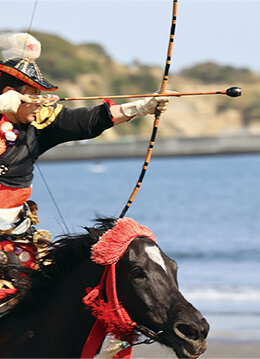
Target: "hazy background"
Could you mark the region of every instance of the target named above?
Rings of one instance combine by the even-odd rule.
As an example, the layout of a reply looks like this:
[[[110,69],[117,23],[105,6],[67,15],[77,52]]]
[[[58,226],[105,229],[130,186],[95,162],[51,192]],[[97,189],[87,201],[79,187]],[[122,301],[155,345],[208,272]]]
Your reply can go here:
[[[245,341],[249,339],[259,341],[260,335],[259,316],[260,283],[259,278],[259,225],[260,211],[259,170],[260,159],[259,155],[233,157],[224,156],[193,158],[181,158],[153,159],[142,188],[128,214],[153,230],[161,246],[178,261],[180,284],[184,293],[203,313],[208,319],[212,328],[210,337]],[[58,35],[73,43],[96,43],[101,45],[114,60],[128,65],[136,61],[149,65],[164,66],[168,44],[172,13],[172,0],[147,1],[141,0],[45,1],[0,0],[1,16],[0,31],[37,31]],[[198,0],[179,0],[176,34],[171,71],[175,72],[198,63],[212,61],[222,65],[245,67],[260,73],[259,51],[260,35],[260,1]],[[90,225],[90,219],[98,214],[118,216],[129,197],[143,163],[142,159],[126,161],[106,161],[99,164],[85,161],[68,163],[41,163],[42,172],[69,229],[76,232],[82,230],[81,226]],[[36,169],[32,197],[39,205],[40,228],[49,229],[53,236],[64,231],[64,225],[59,217],[41,176]],[[258,352],[251,357],[259,356]],[[210,111],[208,117],[213,117]]]
[[[112,58],[128,65],[137,59],[140,63],[164,66],[167,49],[172,13],[172,0],[166,0],[151,1],[145,0],[122,0],[118,1],[104,0],[81,1],[73,0],[50,0],[26,1],[0,0],[1,8],[1,18],[0,31],[8,29],[18,31],[25,30],[40,31],[58,35],[74,43],[97,43],[103,46]],[[242,0],[200,0],[178,0],[178,14],[172,71],[177,71],[193,64],[211,60],[220,64],[231,65],[239,67],[247,67],[256,72],[260,72],[259,53],[258,46],[260,42],[260,1]],[[34,7],[35,11],[32,19]]]

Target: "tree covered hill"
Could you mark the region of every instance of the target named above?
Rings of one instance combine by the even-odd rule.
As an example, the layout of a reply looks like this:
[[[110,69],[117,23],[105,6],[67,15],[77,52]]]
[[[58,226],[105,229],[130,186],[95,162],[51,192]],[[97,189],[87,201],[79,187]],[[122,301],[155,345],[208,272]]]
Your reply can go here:
[[[260,133],[260,75],[256,74],[245,68],[235,68],[229,65],[223,66],[213,63],[202,63],[172,74],[169,78],[168,89],[183,92],[199,92],[224,90],[232,86],[242,86],[242,96],[236,99],[225,96],[200,96],[175,98],[171,100],[170,108],[162,117],[160,128],[158,136],[214,136],[226,133],[235,133],[245,128],[255,133]],[[92,96],[151,93],[157,90],[160,86],[163,72],[162,68],[150,66],[136,62],[129,66],[114,61],[112,57],[98,44],[85,44],[75,45],[58,36],[36,32],[31,33],[42,43],[42,53],[37,62],[44,76],[59,87],[57,94],[61,97]],[[101,139],[117,139],[118,134],[123,135],[147,136],[151,129],[152,117],[144,120],[137,120],[117,127],[112,131],[107,131]],[[80,106],[97,104],[101,101],[84,102],[80,100],[71,102],[66,102],[66,106]]]

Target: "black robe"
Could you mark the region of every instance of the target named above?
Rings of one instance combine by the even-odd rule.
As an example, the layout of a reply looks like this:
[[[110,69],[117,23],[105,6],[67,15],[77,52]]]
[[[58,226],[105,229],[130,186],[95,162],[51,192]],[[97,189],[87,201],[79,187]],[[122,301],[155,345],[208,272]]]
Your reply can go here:
[[[59,144],[70,141],[94,138],[98,136],[105,130],[113,126],[113,118],[109,109],[109,104],[105,103],[99,106],[70,109],[58,104],[50,106],[43,106],[35,121],[30,124],[20,124],[19,126],[13,125],[20,131],[14,145],[9,146],[5,152],[0,157],[0,184],[8,187],[21,188],[26,188],[30,186],[32,182],[34,164],[40,155]]]

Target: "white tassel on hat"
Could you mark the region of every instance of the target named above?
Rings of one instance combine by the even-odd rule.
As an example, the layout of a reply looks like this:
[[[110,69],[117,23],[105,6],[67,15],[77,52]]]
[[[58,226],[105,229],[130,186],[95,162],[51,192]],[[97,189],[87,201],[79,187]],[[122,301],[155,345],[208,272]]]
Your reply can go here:
[[[2,54],[3,60],[0,60],[0,73],[6,73],[32,86],[45,91],[53,91],[59,88],[46,80],[42,75],[40,70],[35,61],[41,54],[41,43],[28,33],[2,33],[0,36],[0,49],[2,49]]]
[[[0,35],[0,47],[2,50],[2,56],[4,60],[15,58],[22,58],[31,61],[33,61],[39,57],[41,53],[41,43],[37,40],[31,35],[27,33],[6,33]]]

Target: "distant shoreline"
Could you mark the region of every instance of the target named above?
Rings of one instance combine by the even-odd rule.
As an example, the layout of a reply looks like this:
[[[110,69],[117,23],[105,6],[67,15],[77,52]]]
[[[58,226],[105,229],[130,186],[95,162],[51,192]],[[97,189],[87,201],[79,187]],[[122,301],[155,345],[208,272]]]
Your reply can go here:
[[[234,358],[242,358],[246,359],[253,358],[257,359],[260,358],[260,343],[256,341],[243,341],[235,340],[237,341],[225,340],[208,340],[208,347],[205,353],[199,357],[203,359],[224,358],[236,359]],[[134,346],[132,358],[134,359],[141,358],[151,358],[164,359],[177,358],[175,354],[170,348],[164,347],[157,343],[152,343],[154,344],[148,345],[143,344],[139,346]]]
[[[260,135],[254,135],[246,133],[242,133],[235,136],[228,135],[215,137],[175,138],[158,139],[155,143],[153,154],[154,157],[194,156],[213,155],[232,154],[255,153],[260,153]],[[144,140],[112,142],[99,142],[91,140],[90,141],[74,142],[60,145],[42,155],[40,158],[41,161],[58,161],[81,160],[93,159],[94,160],[108,159],[144,157],[148,148],[149,142]]]

